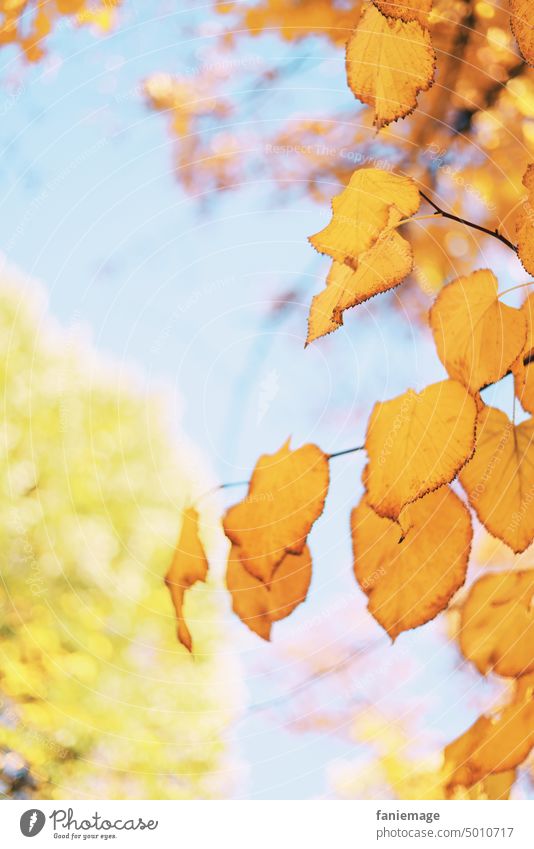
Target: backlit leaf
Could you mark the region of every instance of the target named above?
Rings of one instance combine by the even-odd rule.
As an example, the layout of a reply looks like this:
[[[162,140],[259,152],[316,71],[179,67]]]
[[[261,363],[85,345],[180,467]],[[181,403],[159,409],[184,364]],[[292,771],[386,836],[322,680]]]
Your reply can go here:
[[[369,420],[365,445],[370,459],[365,475],[369,504],[381,515],[396,520],[406,504],[452,480],[473,452],[476,415],[476,403],[460,383],[453,380],[446,380],[429,386],[419,393],[410,390],[391,400],[376,403]]]
[[[356,269],[360,260],[360,256],[370,249],[384,230],[389,226],[395,226],[401,219],[413,216],[419,207],[420,196],[414,181],[410,178],[373,168],[365,168],[354,171],[347,187],[332,200],[332,221],[322,230],[309,238],[309,242],[320,252],[328,255],[337,262],[349,265],[352,269]],[[392,210],[396,215],[391,216]]]
[[[165,582],[170,592],[178,623],[177,632],[179,640],[188,650],[192,652],[192,639],[183,615],[184,593],[198,581],[205,581],[208,573],[208,564],[204,550],[198,531],[198,514],[195,508],[191,507],[184,511],[180,535],[176,550],[169,570],[165,578]]]
[[[407,22],[417,20],[424,27],[428,25],[429,14],[432,8],[432,4],[433,0],[373,0],[374,4],[382,14],[388,17],[398,19]]]
[[[523,303],[522,310],[526,321],[527,329],[527,335],[525,345],[519,357],[512,367],[514,378],[514,383],[515,393],[521,404],[524,409],[534,415],[534,294],[532,294]]]
[[[307,344],[337,329],[343,322],[343,311],[359,304],[378,294],[395,287],[411,272],[413,264],[413,254],[409,243],[394,230],[384,230],[369,250],[360,255],[356,271],[348,266],[334,261],[328,276],[326,288],[312,299],[309,315]],[[396,211],[389,214],[398,215]]]
[[[460,641],[461,648],[465,656],[474,663],[483,675],[492,670],[501,675],[517,677],[534,670],[534,569],[523,571],[508,571],[484,575],[472,587],[462,610]]]
[[[473,457],[460,473],[460,480],[468,496],[469,502],[488,531],[504,542],[516,553],[524,551],[534,538],[534,419],[529,419],[518,425],[514,425],[503,411],[490,407],[482,407],[477,423],[476,448]]]
[[[311,579],[312,564],[309,550],[306,545],[300,555],[287,554],[278,566],[271,582],[267,585],[249,573],[241,561],[238,548],[233,545],[229,557],[226,578],[227,585],[232,597],[233,610],[250,629],[266,640],[270,639],[272,623],[289,616],[296,607],[305,600]]]
[[[483,387],[500,379],[506,374],[524,347],[526,335],[526,321],[522,311],[501,303],[497,298],[498,280],[490,270],[478,270],[465,277],[460,277],[443,288],[430,311],[430,321],[438,354],[451,377],[460,381],[471,393],[475,393]]]
[[[435,55],[428,32],[418,21],[407,22],[386,17],[372,4],[364,12],[347,45],[346,57],[347,77],[349,87],[357,98],[374,109],[376,126],[380,128],[399,118],[406,116],[416,108],[418,92],[429,89],[432,84],[435,68]]]
[[[524,267],[529,274],[534,276],[534,164],[530,164],[527,168],[522,180],[523,184],[528,191],[528,195],[522,206],[516,222],[516,228],[518,243],[518,255]]]
[[[315,445],[309,443],[292,452],[288,440],[276,454],[261,456],[256,465],[250,483],[248,493],[244,500],[227,511],[223,523],[226,535],[233,545],[238,546],[240,558],[249,573],[265,583],[270,582],[276,569],[286,554],[301,554],[304,548],[307,536],[314,522],[322,513],[329,483],[328,457]]]
[[[351,519],[355,575],[360,585],[369,598],[368,610],[393,639],[403,631],[420,626],[432,619],[445,608],[456,591],[464,583],[472,538],[471,518],[466,507],[447,485],[409,505],[408,530],[403,534],[398,524],[390,519],[378,516],[368,503],[365,496],[352,512]]]
[[[522,55],[529,64],[534,65],[534,28],[532,4],[531,0],[510,0],[510,21],[512,30],[517,42]]]
[[[498,774],[513,769],[521,764],[529,754],[534,743],[534,691],[532,676],[525,676],[524,679],[519,679],[513,701],[502,710],[498,716],[492,717],[482,716],[462,735],[444,749],[445,767],[448,774],[448,790],[457,785],[468,787],[492,774]]]

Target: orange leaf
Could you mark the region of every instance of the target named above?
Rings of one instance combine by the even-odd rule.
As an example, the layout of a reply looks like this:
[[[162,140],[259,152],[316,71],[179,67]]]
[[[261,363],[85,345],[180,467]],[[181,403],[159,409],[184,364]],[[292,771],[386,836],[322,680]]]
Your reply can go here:
[[[502,304],[497,298],[498,280],[490,270],[478,270],[465,277],[460,277],[443,288],[430,311],[430,322],[438,354],[451,377],[457,379],[473,394],[485,386],[501,379],[509,370],[523,348],[526,336],[526,320],[521,310]]]
[[[346,265],[334,261],[327,279],[327,287],[312,299],[308,321],[308,335],[306,344],[337,329],[343,322],[342,311],[362,303],[372,297],[395,287],[409,274],[413,266],[413,256],[410,244],[394,230],[384,230],[369,250],[360,255],[356,271]]]
[[[360,585],[369,598],[368,610],[393,639],[400,633],[428,622],[447,606],[448,602],[465,580],[472,536],[471,520],[467,508],[447,485],[404,508],[411,515],[403,517],[409,526],[404,536],[397,522],[378,516],[368,503],[365,496],[352,512],[351,519],[355,575]]]
[[[463,607],[461,622],[460,645],[465,657],[472,661],[483,675],[492,670],[500,675],[517,677],[534,670],[534,569],[522,571],[510,571],[484,575],[474,584]]]
[[[322,230],[309,238],[309,242],[320,252],[328,255],[338,262],[348,264],[354,271],[358,266],[360,256],[370,249],[383,231],[396,225],[404,217],[411,217],[417,210],[420,203],[420,196],[413,179],[373,168],[354,171],[346,188],[332,199],[332,221]]]
[[[270,582],[275,570],[287,554],[301,554],[314,521],[322,514],[329,483],[328,457],[315,445],[307,444],[293,451],[289,448],[289,440],[274,455],[262,455],[256,464],[245,499],[228,510],[223,522],[225,533],[232,544],[239,547],[239,554],[243,564],[250,574],[266,583]]]
[[[526,759],[534,743],[534,698],[532,676],[525,676],[525,680],[519,679],[513,701],[502,710],[499,716],[490,718],[483,715],[462,735],[444,749],[445,767],[448,774],[448,790],[457,785],[468,787],[492,774],[498,774],[515,768]]]
[[[534,65],[534,25],[532,15],[532,4],[531,0],[510,0],[510,20],[512,31],[517,41],[521,53],[524,58],[530,65]]]
[[[194,507],[184,510],[180,535],[176,550],[170,567],[165,578],[165,582],[170,592],[177,619],[177,634],[180,641],[191,653],[192,649],[192,639],[183,615],[184,592],[198,581],[205,581],[208,573],[208,564],[202,543],[199,537],[198,528],[198,513]]]
[[[528,191],[528,195],[522,206],[516,222],[516,230],[518,242],[518,255],[524,267],[529,274],[534,276],[534,164],[530,164],[527,168],[522,180],[523,184]]]
[[[369,461],[365,476],[369,504],[382,516],[397,519],[403,507],[414,500],[452,480],[473,452],[476,415],[476,403],[461,384],[453,380],[446,380],[429,386],[419,393],[411,390],[389,401],[376,403],[368,423],[366,445]]]
[[[514,387],[516,396],[524,409],[534,415],[534,362],[524,362],[532,357],[534,360],[534,294],[531,294],[525,301],[522,306],[522,310],[526,321],[527,329],[527,335],[525,345],[519,357],[512,367],[514,378]]]
[[[226,578],[227,586],[232,596],[233,610],[250,629],[266,640],[270,639],[272,623],[287,617],[306,598],[311,578],[312,561],[309,549],[306,545],[300,555],[287,554],[280,563],[270,584],[265,584],[250,574],[244,567],[237,547],[233,546],[230,552]]]
[[[516,554],[524,551],[534,539],[534,418],[515,426],[502,411],[491,407],[482,407],[477,423],[476,448],[473,457],[461,472],[459,477],[471,505],[488,531],[507,544]]]
[[[347,43],[346,62],[348,85],[357,98],[374,109],[374,122],[378,129],[411,113],[416,107],[418,93],[432,87],[435,69],[435,55],[428,31],[417,21],[406,22],[386,17],[372,4],[365,9],[356,28]]]
[[[373,0],[374,4],[382,14],[388,17],[401,20],[405,22],[413,21],[417,21],[424,27],[428,26],[428,22],[429,14],[432,8],[432,0]]]

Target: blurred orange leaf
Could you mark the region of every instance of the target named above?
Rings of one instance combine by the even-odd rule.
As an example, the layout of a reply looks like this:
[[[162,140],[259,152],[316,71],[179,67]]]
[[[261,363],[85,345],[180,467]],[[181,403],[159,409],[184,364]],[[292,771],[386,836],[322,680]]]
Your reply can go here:
[[[270,583],[266,584],[253,576],[244,568],[237,546],[232,546],[229,557],[226,578],[227,587],[231,594],[233,610],[250,629],[264,639],[269,641],[271,634],[271,627],[273,623],[289,616],[294,609],[306,599],[311,578],[312,564],[310,551],[306,545],[300,555],[286,554],[278,566]]]
[[[534,569],[522,571],[508,571],[485,575],[474,584],[462,609],[460,643],[464,655],[473,662],[482,674],[493,671],[500,675],[517,677],[534,670],[534,606]]]
[[[170,567],[165,578],[165,582],[170,592],[177,619],[177,633],[179,641],[191,652],[192,650],[192,638],[183,615],[184,592],[191,587],[198,581],[205,581],[208,573],[208,563],[198,531],[198,514],[195,508],[191,507],[183,511],[182,526],[176,550]]]
[[[292,451],[288,441],[273,455],[262,455],[256,464],[245,499],[228,510],[223,521],[225,533],[232,544],[239,547],[239,555],[244,566],[251,575],[266,583],[270,582],[276,569],[286,554],[302,554],[307,536],[314,522],[322,513],[329,484],[328,458],[316,445],[308,444]]]

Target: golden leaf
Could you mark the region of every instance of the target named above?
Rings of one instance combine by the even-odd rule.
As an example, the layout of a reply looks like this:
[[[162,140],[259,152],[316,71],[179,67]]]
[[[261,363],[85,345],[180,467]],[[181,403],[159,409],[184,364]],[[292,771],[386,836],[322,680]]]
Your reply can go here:
[[[493,717],[482,716],[462,735],[444,749],[445,769],[448,774],[447,787],[449,791],[457,785],[468,787],[490,775],[503,773],[520,765],[527,757],[534,743],[534,698],[532,676],[525,676],[524,679],[519,679],[513,701],[502,709],[499,716]]]
[[[363,13],[347,44],[346,63],[348,84],[355,96],[362,102],[372,107],[375,113],[374,122],[379,129],[393,121],[410,114],[416,107],[418,93],[430,88],[433,82],[435,67],[435,55],[428,32],[418,21],[405,22],[386,17],[372,4]]]
[[[523,349],[526,336],[526,320],[521,310],[505,305],[498,300],[498,280],[490,270],[478,270],[465,277],[460,277],[443,288],[430,311],[430,322],[438,354],[451,377],[458,380],[473,394],[485,386],[501,379],[508,371]]]
[[[517,677],[534,670],[534,569],[522,571],[508,571],[484,575],[472,587],[462,610],[460,638],[460,645],[465,657],[472,661],[483,675],[492,670],[499,675]]]
[[[373,0],[374,4],[382,14],[388,17],[398,19],[406,22],[413,21],[417,21],[424,27],[428,25],[429,14],[432,8],[432,0]]]
[[[516,554],[524,551],[534,539],[534,419],[529,419],[518,425],[514,425],[503,411],[490,407],[482,407],[477,423],[476,446],[473,457],[461,472],[459,478],[467,494],[469,502],[488,531],[507,544]]]
[[[522,180],[523,184],[528,191],[528,195],[522,206],[516,222],[516,230],[518,242],[518,255],[525,269],[530,275],[534,276],[534,164],[530,164],[527,168]]]
[[[233,546],[229,555],[226,579],[226,584],[232,596],[233,610],[250,629],[266,640],[270,639],[272,623],[287,617],[306,598],[311,578],[312,563],[309,549],[306,545],[300,555],[287,554],[278,566],[271,582],[266,584],[254,577],[244,567],[237,547]]]
[[[256,464],[245,499],[228,510],[223,521],[225,534],[234,546],[238,546],[241,561],[250,574],[266,583],[270,582],[276,569],[286,554],[301,554],[312,526],[322,512],[329,484],[328,458],[316,445],[308,444],[292,451],[288,441],[274,455],[262,455]]]
[[[370,416],[365,443],[369,459],[365,475],[368,502],[379,515],[397,519],[403,507],[410,502],[452,480],[473,452],[476,415],[476,403],[462,385],[455,380],[446,380],[426,387],[420,394],[410,390],[391,400],[376,403]]]
[[[534,294],[531,294],[525,301],[522,306],[522,310],[526,321],[527,329],[527,333],[525,345],[519,357],[512,367],[514,378],[514,387],[516,396],[524,409],[534,415]],[[528,360],[533,357],[533,362],[524,363]]]
[[[184,592],[191,587],[198,581],[205,582],[208,571],[208,563],[198,531],[198,513],[195,508],[191,507],[184,511],[181,530],[176,550],[170,567],[165,578],[165,582],[170,592],[177,619],[177,633],[179,641],[191,652],[192,650],[192,639],[183,615]]]
[[[378,516],[368,503],[365,496],[352,512],[351,519],[355,575],[360,585],[369,598],[368,610],[394,640],[400,632],[422,625],[431,620],[446,607],[449,601],[465,580],[472,536],[471,520],[467,508],[448,486],[444,486],[404,508],[410,512],[408,529],[403,535],[398,523]]]
[[[413,256],[410,244],[395,231],[386,229],[379,236],[377,240],[370,249],[361,254],[356,271],[348,266],[334,261],[328,276],[326,288],[312,299],[308,320],[308,335],[306,344],[337,329],[343,322],[343,311],[362,303],[372,297],[395,287],[409,274],[413,266]],[[399,215],[395,210],[394,215]]]
[[[355,270],[362,254],[369,250],[386,228],[394,226],[403,218],[410,217],[417,211],[420,201],[420,196],[414,181],[410,178],[373,168],[364,168],[355,171],[345,189],[332,200],[332,220],[324,229],[309,238],[310,243],[320,252],[328,255],[339,263],[345,263]],[[397,215],[390,217],[393,210]]]
[[[532,14],[532,4],[531,0],[510,0],[510,20],[512,31],[517,41],[520,50],[523,57],[530,65],[534,65],[534,26]]]

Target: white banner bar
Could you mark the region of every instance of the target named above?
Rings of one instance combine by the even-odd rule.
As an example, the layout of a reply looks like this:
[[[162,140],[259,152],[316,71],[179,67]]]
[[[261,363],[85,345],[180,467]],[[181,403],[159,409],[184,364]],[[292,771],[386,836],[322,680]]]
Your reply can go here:
[[[486,846],[524,849],[534,845],[534,802],[524,801],[399,802],[347,801],[96,801],[50,802],[6,801],[0,808],[0,847],[56,847],[68,844],[127,847],[182,847],[188,849],[216,849],[229,846],[233,849],[364,849],[372,846],[402,849],[431,849]]]

